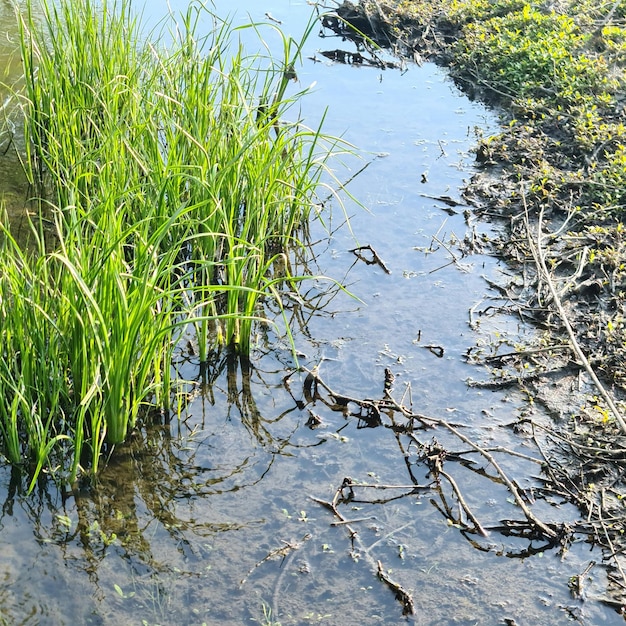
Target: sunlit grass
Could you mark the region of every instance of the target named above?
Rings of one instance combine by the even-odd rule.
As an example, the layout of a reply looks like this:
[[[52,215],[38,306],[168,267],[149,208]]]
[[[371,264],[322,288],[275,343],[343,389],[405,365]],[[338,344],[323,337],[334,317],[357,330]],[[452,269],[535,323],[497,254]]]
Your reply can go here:
[[[290,275],[290,251],[306,246],[306,224],[318,208],[316,193],[337,141],[303,125],[294,106],[305,92],[287,95],[303,43],[313,28],[312,20],[299,43],[281,34],[282,56],[248,55],[236,39],[237,31],[196,2],[177,22],[171,19],[167,47],[164,38],[145,40],[128,1],[95,3],[90,0],[42,1],[43,16],[35,16],[30,2],[19,20],[25,83],[23,102],[29,178],[38,198],[39,217],[34,219],[30,248],[22,250],[7,227],[3,227],[0,288],[0,445],[9,462],[29,467],[32,487],[41,471],[56,472],[61,479],[72,481],[83,472],[97,473],[104,449],[123,442],[145,412],[157,410],[168,415],[184,406],[172,397],[181,386],[173,355],[182,335],[194,327],[200,361],[221,348],[249,356],[254,323],[265,318],[264,302],[271,300],[282,309],[280,290],[295,290],[304,277]],[[208,16],[213,22],[212,32],[202,37],[197,24]],[[263,27],[250,25],[261,38]]]

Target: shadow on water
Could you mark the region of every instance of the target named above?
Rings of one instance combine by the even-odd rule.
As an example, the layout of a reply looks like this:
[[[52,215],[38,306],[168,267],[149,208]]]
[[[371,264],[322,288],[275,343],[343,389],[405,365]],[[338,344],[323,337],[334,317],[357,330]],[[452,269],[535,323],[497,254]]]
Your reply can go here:
[[[2,604],[0,615],[21,620],[32,614],[34,623],[96,623],[110,618],[98,607],[88,621],[73,622],[72,612],[85,601],[78,612],[87,621],[86,609],[111,602],[111,596],[121,604],[136,606],[136,613],[125,606],[123,612],[138,618],[170,603],[171,583],[205,578],[211,541],[222,534],[265,523],[262,516],[249,518],[241,499],[268,475],[277,456],[294,456],[293,427],[273,435],[272,430],[289,411],[267,420],[260,413],[251,390],[259,385],[246,362],[239,369],[236,358],[227,358],[210,377],[225,382],[224,389],[206,378],[203,394],[198,396],[193,425],[183,422],[174,426],[152,423],[135,432],[131,440],[116,450],[96,484],[67,493],[57,492],[51,482],[42,481],[37,491],[27,498],[23,491],[23,480],[16,471],[3,471],[4,499],[0,521],[5,543],[9,525],[13,534],[24,521],[30,530],[17,542],[43,548],[35,560],[47,563],[44,569],[62,563],[61,572],[42,571],[28,582],[16,574],[30,569],[29,559],[15,543],[16,554],[10,555],[11,549],[4,549],[8,577],[21,588],[18,607]],[[174,623],[192,623],[192,616],[184,616],[178,598],[167,619]],[[56,600],[40,593],[42,580],[51,575],[50,585],[57,588]],[[210,502],[216,497],[221,504],[215,507],[196,512],[199,502]],[[87,598],[80,599],[76,577],[91,589]],[[112,578],[106,563],[113,559],[123,568]],[[29,587],[41,606],[20,606],[20,602],[30,598]],[[222,412],[224,422],[218,426],[206,413]],[[68,601],[66,586],[73,589],[74,602]],[[147,592],[158,607],[148,605],[144,596]],[[113,623],[126,623],[118,616]]]
[[[440,197],[458,197],[465,177],[471,175],[473,127],[494,125],[487,112],[463,99],[433,66],[413,67],[406,74],[373,68],[307,61],[300,80],[320,83],[308,106],[316,115],[329,105],[328,125],[368,152],[371,163],[350,189],[371,211],[346,203],[358,240],[344,228],[328,233],[313,224],[315,275],[330,275],[349,286],[360,301],[322,281],[312,281],[297,301],[285,294],[289,325],[297,335],[299,370],[286,343],[269,328],[258,327],[257,352],[249,363],[221,354],[201,366],[191,339],[180,344],[180,368],[190,383],[185,418],[167,425],[158,414],[113,453],[97,484],[63,493],[44,480],[28,498],[17,472],[0,467],[0,624],[46,625],[83,624],[239,625],[244,623],[283,624],[525,624],[618,623],[622,618],[601,604],[571,597],[568,582],[589,564],[589,546],[581,540],[565,547],[529,531],[520,508],[493,467],[449,429],[411,419],[417,412],[451,424],[485,449],[510,451],[497,458],[516,479],[538,518],[563,525],[577,513],[554,497],[541,497],[541,470],[532,434],[519,429],[518,417],[531,409],[538,421],[543,415],[520,394],[467,387],[464,381],[478,372],[465,357],[469,348],[498,334],[504,346],[533,331],[505,315],[468,325],[468,312],[479,303],[486,312],[496,300],[481,276],[497,274],[499,263],[476,249],[463,255],[457,251],[466,231],[479,239],[489,227],[469,223],[462,209],[448,212]],[[297,33],[309,14],[308,6],[275,1],[266,6],[246,5],[255,20],[269,12]],[[587,584],[588,594],[601,597],[606,580],[599,569]],[[403,617],[402,595],[405,591],[412,596],[416,615]],[[5,187],[19,186],[3,159]],[[478,533],[467,512],[475,515],[486,533]]]

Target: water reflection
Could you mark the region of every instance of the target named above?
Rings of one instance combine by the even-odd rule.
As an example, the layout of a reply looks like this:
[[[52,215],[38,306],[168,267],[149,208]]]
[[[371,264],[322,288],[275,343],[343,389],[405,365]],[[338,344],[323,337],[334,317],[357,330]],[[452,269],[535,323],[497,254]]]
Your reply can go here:
[[[0,219],[7,219],[13,226],[13,234],[18,241],[24,241],[31,235],[27,217],[30,210],[28,181],[24,171],[22,159],[25,154],[18,95],[21,81],[21,60],[19,48],[19,36],[16,25],[16,9],[26,7],[25,2],[14,2],[4,0],[0,5],[0,62],[4,70],[0,83]]]
[[[263,604],[272,607],[283,623],[306,623],[304,615],[332,615],[327,623],[389,623],[389,616],[400,614],[394,596],[377,583],[367,559],[393,569],[394,580],[411,591],[468,575],[472,559],[453,538],[464,535],[472,551],[477,548],[489,557],[509,556],[524,557],[544,551],[546,546],[536,537],[509,537],[491,521],[487,541],[468,528],[467,518],[445,481],[437,481],[427,459],[439,453],[432,445],[432,434],[450,450],[448,463],[480,521],[506,518],[516,507],[501,509],[504,502],[493,487],[504,490],[499,480],[449,442],[440,430],[424,432],[428,446],[408,442],[403,420],[391,420],[389,407],[379,413],[387,428],[361,430],[358,418],[346,410],[346,396],[334,390],[333,401],[320,402],[304,373],[282,378],[279,366],[266,372],[234,359],[225,359],[223,371],[207,384],[212,393],[193,398],[189,419],[169,426],[158,423],[147,425],[113,455],[98,484],[66,495],[43,483],[31,497],[24,497],[17,473],[2,472],[5,496],[0,523],[4,540],[25,548],[5,554],[1,562],[12,571],[31,568],[29,562],[46,564],[31,582],[19,576],[21,606],[5,606],[5,615],[28,622],[24,612],[36,588],[49,587],[31,623],[73,623],[72,610],[86,617],[84,623],[217,623],[236,624],[260,615]],[[356,551],[346,527],[316,502],[332,497],[333,491],[341,495],[335,506],[361,537]],[[433,571],[454,548],[458,571]],[[341,605],[340,599],[357,594],[359,587],[370,590],[357,607]],[[320,415],[324,422],[313,430],[304,424],[308,408]],[[300,544],[281,559],[266,558],[288,542]],[[72,602],[57,606],[53,598],[74,585]],[[377,391],[365,395],[374,398],[385,390],[383,380]],[[88,592],[83,600],[76,596],[77,587]],[[448,593],[455,594],[452,582],[445,582]],[[541,585],[537,576],[528,586]],[[446,602],[439,615],[452,608]]]
[[[38,545],[58,548],[57,558],[76,573],[83,572],[94,589],[93,600],[96,604],[110,600],[113,587],[122,600],[132,600],[136,595],[129,588],[146,587],[146,578],[154,583],[153,594],[169,580],[181,581],[203,577],[210,544],[218,534],[239,531],[263,524],[263,517],[250,516],[250,509],[242,503],[245,492],[259,485],[279,456],[294,456],[296,449],[319,445],[318,441],[307,444],[294,441],[294,422],[284,427],[281,422],[294,410],[295,405],[287,408],[275,417],[264,418],[253,395],[253,389],[268,391],[267,386],[259,383],[264,374],[236,357],[222,359],[224,369],[213,384],[206,382],[212,393],[198,396],[192,403],[192,417],[172,427],[166,424],[149,424],[134,433],[131,441],[115,450],[96,484],[83,486],[70,493],[57,492],[52,483],[42,481],[30,498],[24,495],[22,478],[17,471],[11,472],[4,499],[0,527],[12,526],[11,533],[15,533],[16,508],[22,510]],[[112,581],[108,564],[112,559],[126,564],[125,571]],[[206,504],[218,497],[221,506],[212,511]],[[178,600],[171,609],[178,616],[181,608]],[[136,605],[138,611],[146,607],[144,599]],[[22,535],[19,542],[28,544],[28,539]]]

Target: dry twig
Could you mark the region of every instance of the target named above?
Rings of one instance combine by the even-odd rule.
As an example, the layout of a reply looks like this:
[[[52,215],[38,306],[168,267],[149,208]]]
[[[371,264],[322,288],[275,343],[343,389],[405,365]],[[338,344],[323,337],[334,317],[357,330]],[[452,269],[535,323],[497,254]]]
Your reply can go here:
[[[570,323],[549,271],[546,265],[542,239],[543,241],[543,207],[540,211],[538,219],[536,242],[532,238],[531,233],[529,213],[524,193],[522,189],[522,199],[524,208],[528,243],[540,276],[545,282],[549,290],[555,308],[565,328],[573,351],[585,369],[614,416],[622,431],[626,434],[626,423],[612,398],[600,381],[579,344],[574,331]]]
[[[480,455],[493,467],[514,498],[517,505],[521,509],[529,523],[552,541],[558,537],[558,532],[537,518],[528,507],[517,487],[504,471],[491,453],[471,440],[450,423],[442,419],[421,415],[410,411],[394,399],[389,388],[385,387],[384,392],[384,398],[380,400],[359,400],[345,396],[334,391],[320,379],[317,371],[313,370],[307,374],[304,385],[304,394],[308,402],[318,399],[329,406],[333,405],[319,395],[319,388],[323,389],[336,403],[340,399],[340,405],[346,410],[349,404],[353,403],[362,408],[379,416],[385,411],[392,410],[399,411],[409,422],[409,426],[404,430],[407,436],[421,447],[421,443],[413,433],[413,423],[418,422],[426,426],[438,426],[446,429]],[[465,511],[468,518],[474,522],[477,531],[485,535],[485,530],[475,517],[460,494],[458,487],[454,481],[450,481],[461,506]],[[359,413],[357,417],[364,418]],[[331,507],[334,513],[336,507]]]

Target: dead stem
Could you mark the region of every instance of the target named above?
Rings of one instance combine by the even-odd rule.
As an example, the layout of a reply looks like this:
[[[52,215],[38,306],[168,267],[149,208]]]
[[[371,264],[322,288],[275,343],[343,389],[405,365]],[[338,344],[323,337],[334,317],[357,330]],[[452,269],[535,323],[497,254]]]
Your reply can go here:
[[[570,323],[545,261],[545,255],[542,242],[544,237],[542,232],[543,226],[543,206],[538,217],[536,241],[531,237],[530,218],[523,188],[521,194],[524,210],[525,224],[529,246],[540,277],[546,284],[551,295],[553,304],[566,330],[572,349],[590,377],[592,381],[607,404],[620,427],[622,432],[626,434],[626,423],[612,398],[600,381],[579,344],[574,331]]]
[[[334,405],[319,394],[320,389],[327,393],[335,402],[340,397],[345,404],[341,405],[347,411],[349,403],[353,403],[361,408],[366,408],[368,412],[374,412],[379,418],[386,411],[399,411],[409,422],[402,430],[407,437],[413,441],[422,449],[423,445],[413,433],[415,422],[430,426],[438,426],[446,429],[480,455],[493,467],[514,498],[516,503],[523,513],[530,524],[551,540],[555,540],[558,536],[558,532],[537,518],[528,507],[517,487],[504,471],[491,453],[474,442],[446,420],[417,414],[398,403],[391,394],[389,387],[385,384],[382,400],[358,400],[336,393],[320,378],[317,371],[309,371],[305,380],[304,389],[304,394],[308,402],[320,401],[329,406]],[[450,476],[446,475],[455,492],[460,505],[481,534],[485,534],[485,530],[472,513],[462,496],[459,488]],[[352,498],[354,495],[353,488],[359,486],[347,478],[339,491],[349,486]],[[335,503],[329,506],[332,511],[338,514],[336,510],[336,494]],[[359,413],[354,416],[364,419],[363,414]],[[398,425],[393,422],[392,427],[398,431]],[[441,473],[441,465],[437,469]]]
[[[467,504],[455,480],[446,472],[442,468],[438,469],[438,473],[448,481],[452,488],[462,509],[474,525],[476,531],[484,537],[488,536],[487,532],[480,523]]]
[[[360,260],[364,262],[368,265],[377,265],[387,274],[391,274],[391,272],[387,267],[378,254],[371,245],[368,244],[349,250],[351,252]],[[372,254],[372,258],[367,258],[363,253],[364,251],[368,251]]]
[[[241,588],[247,581],[250,575],[259,567],[268,561],[273,559],[276,557],[280,557],[284,560],[287,555],[298,549],[313,536],[309,533],[306,533],[300,541],[282,541],[283,545],[270,551],[264,558],[259,561],[251,568],[240,582],[239,584]]]
[[[480,454],[491,464],[505,484],[513,496],[517,504],[528,520],[539,529],[548,537],[555,539],[557,536],[557,532],[537,518],[527,506],[516,487],[503,470],[495,459],[489,452],[472,441],[447,422],[443,420],[435,420],[435,423],[447,429],[453,434],[475,450]],[[411,432],[408,435],[418,441]]]

